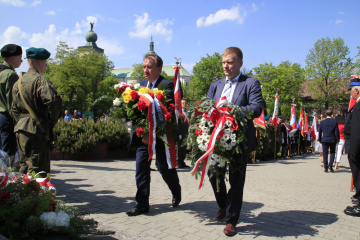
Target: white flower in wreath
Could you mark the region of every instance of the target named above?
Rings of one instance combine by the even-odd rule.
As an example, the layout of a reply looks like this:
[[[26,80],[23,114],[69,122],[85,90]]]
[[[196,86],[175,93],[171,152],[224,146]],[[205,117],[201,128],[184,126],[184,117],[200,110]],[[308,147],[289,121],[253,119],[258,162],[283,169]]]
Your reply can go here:
[[[230,139],[230,135],[228,134],[224,134],[223,137],[226,141]]]
[[[135,83],[133,87],[135,88],[133,89],[138,89],[142,86],[138,83],[137,83],[136,84]]]
[[[115,100],[113,100],[113,105],[116,106],[120,106],[121,102],[119,98],[115,98]]]
[[[70,226],[70,216],[65,212],[61,210],[60,210],[57,215],[56,222],[56,226],[61,227],[61,226],[68,227]]]
[[[234,133],[230,135],[230,139],[232,140],[236,140],[236,133],[235,135]]]
[[[226,163],[226,161],[227,160],[223,159],[219,162],[219,167],[225,167]]]
[[[198,127],[202,130],[204,130],[205,127],[206,129],[205,123],[200,123]]]
[[[226,121],[225,124],[227,127],[231,127],[232,126],[232,122],[230,121]]]
[[[233,130],[229,128],[225,128],[224,130],[224,134],[230,134],[234,131]]]
[[[202,143],[198,145],[199,149],[202,151],[207,151],[207,148],[208,144],[204,144]]]
[[[208,124],[209,127],[214,127],[214,125],[212,121],[210,119],[207,124]]]
[[[41,214],[39,218],[44,226],[45,228],[50,229],[56,226],[56,222],[57,214],[54,212],[45,212]]]
[[[131,88],[130,87],[126,87],[125,91],[126,90],[131,90]]]
[[[206,124],[207,120],[205,118],[201,118],[200,123],[201,124]]]

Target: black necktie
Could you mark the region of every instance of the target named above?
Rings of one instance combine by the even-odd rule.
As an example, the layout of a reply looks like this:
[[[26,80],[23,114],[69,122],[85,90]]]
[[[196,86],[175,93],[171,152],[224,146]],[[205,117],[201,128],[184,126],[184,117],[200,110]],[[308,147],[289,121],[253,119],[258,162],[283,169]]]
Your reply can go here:
[[[152,89],[153,85],[150,81],[149,88]]]

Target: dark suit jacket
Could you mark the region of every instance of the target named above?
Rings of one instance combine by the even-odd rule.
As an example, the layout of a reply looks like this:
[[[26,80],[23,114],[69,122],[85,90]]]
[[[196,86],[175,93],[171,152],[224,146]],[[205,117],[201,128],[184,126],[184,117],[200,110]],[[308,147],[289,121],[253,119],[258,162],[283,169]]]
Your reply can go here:
[[[353,106],[352,110],[351,117],[350,125],[351,123],[350,142],[350,148],[348,153],[352,155],[354,155],[358,158],[360,154],[360,102],[358,102]],[[346,122],[345,126],[349,123],[347,122]]]
[[[262,95],[260,83],[257,79],[251,78],[242,74],[240,75],[231,103],[238,105],[244,112],[246,108],[253,111],[252,117],[256,118],[260,116],[262,112]],[[221,95],[226,81],[226,77],[215,81],[211,83],[207,96],[207,97],[216,101],[221,98]],[[248,128],[246,134],[248,146],[247,153],[255,150],[257,145],[255,133],[255,129],[253,121],[248,121]]]
[[[162,88],[160,89],[165,91],[166,100],[170,99],[171,101],[166,104],[174,103],[174,83],[166,79],[162,76],[160,75],[154,87],[152,88],[159,88],[160,86],[165,88]],[[139,137],[135,134],[137,133],[133,133],[131,140],[131,147],[138,147],[143,144],[142,142],[142,138]],[[149,81],[145,79],[140,82],[139,83],[141,87],[147,87],[147,85]]]
[[[326,118],[320,122],[319,131],[319,142],[323,143],[338,143],[339,141],[339,134],[338,125],[337,121],[331,118]]]

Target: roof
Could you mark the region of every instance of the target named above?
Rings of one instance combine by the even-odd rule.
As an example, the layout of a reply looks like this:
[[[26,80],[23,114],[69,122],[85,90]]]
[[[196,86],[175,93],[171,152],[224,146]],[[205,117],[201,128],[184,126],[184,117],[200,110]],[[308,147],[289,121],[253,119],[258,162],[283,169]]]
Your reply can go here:
[[[134,68],[115,68],[111,71],[115,76],[117,78],[130,78],[130,77],[132,73]]]
[[[134,68],[114,68],[112,71],[116,78],[130,78]],[[173,77],[174,77],[175,72],[174,67],[174,65],[165,65],[167,66],[163,66],[162,71],[164,71],[168,76]],[[185,77],[190,77],[190,75],[186,69],[182,66],[181,65],[180,72],[180,76]]]

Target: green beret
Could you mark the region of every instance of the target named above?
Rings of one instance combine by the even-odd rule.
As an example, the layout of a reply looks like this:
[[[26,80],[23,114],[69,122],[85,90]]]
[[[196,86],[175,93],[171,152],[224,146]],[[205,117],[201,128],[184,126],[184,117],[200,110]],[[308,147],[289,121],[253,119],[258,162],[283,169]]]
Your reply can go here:
[[[2,57],[6,57],[17,56],[22,54],[22,48],[19,46],[15,44],[8,44],[4,46],[1,50],[1,55]]]
[[[45,60],[49,58],[50,56],[50,52],[43,48],[36,48],[32,47],[26,50],[26,57],[29,58],[29,57],[41,60]]]
[[[270,117],[272,116],[268,115],[264,117],[266,118],[265,119],[266,121],[270,119]]]

